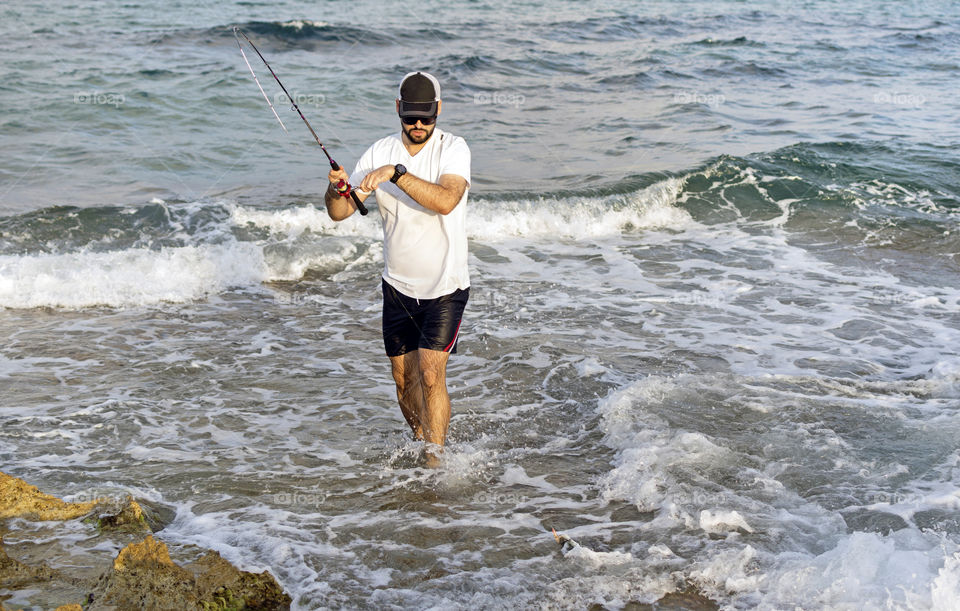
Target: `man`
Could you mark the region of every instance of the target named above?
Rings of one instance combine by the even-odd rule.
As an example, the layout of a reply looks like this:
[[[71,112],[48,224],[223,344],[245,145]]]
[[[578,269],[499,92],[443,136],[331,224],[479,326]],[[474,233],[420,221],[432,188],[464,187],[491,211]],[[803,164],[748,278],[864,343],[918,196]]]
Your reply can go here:
[[[470,182],[470,151],[464,139],[438,129],[435,123],[442,107],[438,80],[426,72],[411,72],[402,79],[396,106],[401,122],[401,131],[377,141],[363,154],[350,178],[342,169],[330,171],[325,201],[329,217],[338,222],[355,213],[356,205],[337,191],[336,184],[345,179],[356,187],[361,202],[374,190],[383,223],[385,264],[383,274],[383,335],[386,352],[391,362],[400,409],[417,439],[427,442],[427,466],[437,466],[449,425],[451,410],[446,384],[446,368],[449,355],[456,351],[460,323],[469,293],[469,276],[467,267],[466,204]]]

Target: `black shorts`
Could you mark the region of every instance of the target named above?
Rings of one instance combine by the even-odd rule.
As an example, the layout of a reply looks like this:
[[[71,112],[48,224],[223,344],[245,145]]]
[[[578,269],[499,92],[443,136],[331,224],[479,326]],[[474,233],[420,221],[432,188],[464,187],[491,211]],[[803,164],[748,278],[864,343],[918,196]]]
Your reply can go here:
[[[450,294],[433,299],[413,299],[399,292],[384,280],[382,286],[384,299],[382,325],[385,350],[388,357],[399,356],[420,348],[455,353],[462,315],[469,297],[469,289],[459,289]]]

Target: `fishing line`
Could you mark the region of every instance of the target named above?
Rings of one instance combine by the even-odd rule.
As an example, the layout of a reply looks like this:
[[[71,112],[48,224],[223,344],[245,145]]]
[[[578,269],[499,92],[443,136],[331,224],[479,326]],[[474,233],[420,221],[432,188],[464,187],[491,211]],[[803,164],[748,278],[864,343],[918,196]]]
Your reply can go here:
[[[270,65],[256,46],[244,32],[235,26],[233,31],[242,55],[261,93],[267,102],[271,110],[283,129],[288,133],[286,128],[264,90],[243,49],[240,35],[245,40],[261,59],[288,99],[312,135],[327,157],[332,169],[339,170],[343,168],[331,156],[302,112],[294,99],[288,92]],[[368,210],[363,204],[350,184],[341,179],[336,186],[337,191],[343,198],[352,198],[361,215],[368,215]]]

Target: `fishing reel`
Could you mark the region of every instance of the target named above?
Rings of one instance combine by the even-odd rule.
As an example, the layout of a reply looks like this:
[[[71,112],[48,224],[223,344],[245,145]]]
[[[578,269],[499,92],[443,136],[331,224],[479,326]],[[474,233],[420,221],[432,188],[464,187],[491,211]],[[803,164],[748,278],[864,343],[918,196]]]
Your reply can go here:
[[[350,185],[345,181],[341,179],[336,185],[335,188],[338,194],[345,198],[350,198],[352,189]]]

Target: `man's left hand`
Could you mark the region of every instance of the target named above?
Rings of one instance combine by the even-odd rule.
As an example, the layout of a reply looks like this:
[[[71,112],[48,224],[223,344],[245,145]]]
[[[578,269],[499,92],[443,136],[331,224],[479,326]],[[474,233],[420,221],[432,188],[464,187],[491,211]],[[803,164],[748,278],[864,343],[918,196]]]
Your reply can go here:
[[[368,173],[362,181],[359,187],[366,191],[374,191],[381,183],[389,181],[392,177],[395,171],[394,165],[385,165]]]

